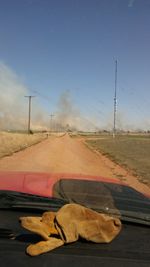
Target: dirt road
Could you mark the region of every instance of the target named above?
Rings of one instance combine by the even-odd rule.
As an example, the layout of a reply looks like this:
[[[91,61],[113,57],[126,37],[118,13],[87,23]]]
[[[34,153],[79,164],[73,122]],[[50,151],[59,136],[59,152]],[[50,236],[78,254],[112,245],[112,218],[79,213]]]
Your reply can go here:
[[[52,136],[40,143],[17,153],[13,154],[12,156],[6,157],[0,160],[0,170],[15,171],[34,171],[39,172],[70,173],[86,174],[93,175],[97,175],[114,178],[117,177],[126,182],[133,187],[145,193],[150,194],[150,188],[147,186],[139,182],[136,177],[132,176],[132,174],[125,170],[121,167],[114,163],[104,156],[100,154],[97,154],[85,146],[82,141],[69,137],[69,135],[66,135],[62,137],[56,137]]]

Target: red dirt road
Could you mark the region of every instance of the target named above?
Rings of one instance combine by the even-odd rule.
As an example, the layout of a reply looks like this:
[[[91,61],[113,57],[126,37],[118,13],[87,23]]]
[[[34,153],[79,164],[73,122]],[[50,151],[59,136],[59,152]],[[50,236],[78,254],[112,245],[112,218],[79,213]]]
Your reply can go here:
[[[17,153],[13,154],[12,156],[6,157],[0,160],[0,171],[25,171],[42,172],[65,173],[72,173],[94,175],[98,175],[111,178],[119,178],[133,187],[142,192],[146,194],[150,194],[150,188],[147,186],[141,183],[130,173],[104,156],[96,153],[87,148],[81,140],[75,139],[68,136],[70,135],[66,135],[62,137],[50,137],[42,142]]]

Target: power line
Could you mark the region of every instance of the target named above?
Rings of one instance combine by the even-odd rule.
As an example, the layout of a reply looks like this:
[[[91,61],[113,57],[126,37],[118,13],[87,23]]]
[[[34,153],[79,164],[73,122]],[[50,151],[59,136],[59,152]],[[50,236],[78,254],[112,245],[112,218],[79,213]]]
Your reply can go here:
[[[31,120],[31,101],[32,97],[36,97],[34,96],[28,95],[30,96],[24,96],[27,97],[29,100],[29,106],[28,119],[28,134],[31,134],[30,126]]]
[[[31,91],[36,94],[37,94],[42,98],[48,101],[51,101],[51,99],[47,96],[43,94],[42,94],[38,91],[37,90],[29,89]]]

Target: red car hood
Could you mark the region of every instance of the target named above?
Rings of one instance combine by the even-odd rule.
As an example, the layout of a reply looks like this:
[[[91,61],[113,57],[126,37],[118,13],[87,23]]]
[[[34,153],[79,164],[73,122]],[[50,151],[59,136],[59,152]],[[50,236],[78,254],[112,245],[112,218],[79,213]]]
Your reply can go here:
[[[80,174],[62,173],[52,173],[20,172],[2,172],[4,171],[0,172],[0,190],[9,190],[14,191],[31,194],[49,197],[52,196],[52,192],[53,186],[58,180],[63,179],[77,179],[88,180],[101,181],[110,183],[123,184],[120,180],[113,178],[108,178],[100,176],[84,175]]]

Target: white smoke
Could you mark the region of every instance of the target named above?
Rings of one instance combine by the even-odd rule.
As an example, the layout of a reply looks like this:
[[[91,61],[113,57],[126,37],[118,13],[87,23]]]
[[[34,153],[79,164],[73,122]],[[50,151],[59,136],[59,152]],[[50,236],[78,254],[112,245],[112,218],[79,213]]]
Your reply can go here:
[[[28,114],[28,98],[25,98],[26,95],[29,95],[29,92],[27,88],[22,82],[18,76],[7,66],[4,63],[0,63],[0,130],[24,130],[27,128]],[[33,115],[31,127],[38,128],[37,126],[42,124],[43,122],[43,116],[44,116],[41,108],[36,104],[34,104],[34,112],[32,112],[38,115]]]
[[[75,105],[72,100],[70,91],[68,90],[67,90],[63,92],[59,99],[58,104],[55,121],[57,122],[55,123],[64,129],[65,129],[85,131],[91,131],[95,130],[95,124],[88,118],[82,115],[80,111]]]
[[[135,0],[129,0],[128,5],[129,8],[132,8],[135,2]]]

